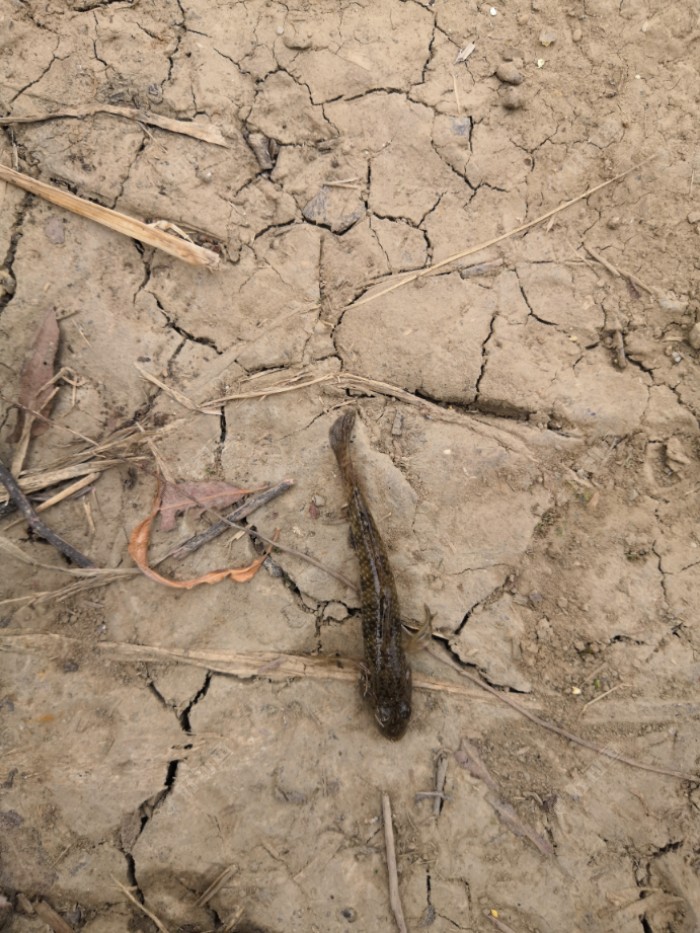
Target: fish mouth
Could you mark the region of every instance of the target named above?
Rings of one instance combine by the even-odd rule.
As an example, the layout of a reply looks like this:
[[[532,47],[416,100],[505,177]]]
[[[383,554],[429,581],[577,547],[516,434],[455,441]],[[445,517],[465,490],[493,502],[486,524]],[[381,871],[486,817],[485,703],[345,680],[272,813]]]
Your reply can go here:
[[[380,731],[385,737],[393,741],[396,741],[402,738],[406,731],[411,713],[411,709],[409,704],[403,704],[398,708],[392,709],[380,708],[375,711],[375,718]]]
[[[381,733],[387,738],[393,741],[397,741],[401,739],[407,730],[408,721],[403,721],[396,723],[384,724],[379,726]]]

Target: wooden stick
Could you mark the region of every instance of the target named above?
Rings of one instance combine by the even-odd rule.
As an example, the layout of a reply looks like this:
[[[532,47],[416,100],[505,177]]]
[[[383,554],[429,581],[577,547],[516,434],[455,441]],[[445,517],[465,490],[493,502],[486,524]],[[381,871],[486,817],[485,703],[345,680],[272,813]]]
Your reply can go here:
[[[192,411],[197,411],[204,414],[220,417],[220,411],[203,408],[197,405],[188,398],[185,394],[161,381],[154,375],[146,370],[136,362],[134,366],[144,379],[155,385],[184,407]]]
[[[100,474],[97,472],[92,472],[59,491],[48,499],[38,505],[35,510],[37,514],[47,510],[62,501],[72,496],[76,493],[88,486],[98,478]],[[22,522],[22,519],[18,518],[9,523],[5,526],[4,530],[9,530]]]
[[[382,808],[389,884],[390,902],[399,933],[409,933],[405,921],[400,896],[398,881],[398,875],[392,819],[391,801],[388,793],[382,792]]]
[[[57,549],[79,567],[84,568],[94,568],[95,566],[93,562],[45,525],[39,518],[25,494],[23,493],[14,477],[0,460],[0,480],[6,488],[10,497],[24,516],[29,526],[36,535],[45,540]]]
[[[220,147],[229,148],[229,144],[221,132],[215,127],[171,118],[132,108],[104,104],[80,109],[65,109],[60,111],[25,115],[0,117],[0,124],[5,126],[41,122],[57,119],[75,118],[80,119],[102,113],[124,118],[159,128],[176,134],[189,136]]]
[[[239,505],[224,517],[204,531],[177,545],[156,562],[159,563],[169,558],[181,559],[197,550],[217,537],[237,523],[265,504],[286,491],[294,485],[294,480],[286,479],[267,489],[250,495]],[[252,531],[244,528],[243,530]]]
[[[626,278],[639,289],[658,298],[659,292],[657,289],[647,285],[640,280],[635,274],[623,269],[616,267],[595,250],[584,243],[584,248],[590,256],[611,273],[613,276],[618,277]]]
[[[201,907],[207,904],[212,898],[226,883],[239,868],[235,865],[231,865],[224,869],[195,901],[195,906]]]
[[[499,919],[494,911],[485,911],[485,915],[498,930],[502,933],[517,933],[514,929]]]
[[[126,662],[182,663],[227,675],[241,677],[260,677],[277,680],[303,677],[349,681],[355,680],[361,663],[352,659],[332,659],[307,655],[296,655],[279,652],[255,652],[251,653],[168,649],[160,646],[115,642],[100,642],[96,648],[114,660]],[[481,689],[477,692],[471,691],[462,685],[436,680],[420,675],[413,676],[413,686],[418,689],[447,694],[471,700],[485,701],[484,691],[539,726],[589,750],[631,767],[695,783],[700,782],[700,775],[647,764],[591,742],[539,717],[509,697],[449,662],[444,662]],[[41,649],[59,642],[73,643],[74,638],[52,634],[10,634],[0,636],[0,645],[26,644],[29,651],[33,648]],[[124,570],[110,571],[116,579],[138,574],[138,571]],[[13,601],[4,599],[0,605]],[[442,659],[429,650],[431,656]]]
[[[603,693],[586,702],[581,711],[580,716],[582,716],[590,706],[612,694],[615,691],[621,688],[633,686],[630,684],[622,682],[617,684]]]
[[[439,754],[436,770],[436,782],[435,789],[436,795],[434,800],[433,809],[434,816],[439,817],[445,798],[444,790],[448,764],[448,756],[445,752]]]
[[[38,900],[32,904],[34,911],[41,920],[55,933],[74,933],[74,928],[65,921],[46,901]]]
[[[115,231],[158,249],[193,265],[203,266],[212,269],[218,265],[220,257],[214,252],[182,239],[116,211],[93,203],[55,186],[38,180],[0,164],[0,180],[9,182],[62,208],[101,224]]]

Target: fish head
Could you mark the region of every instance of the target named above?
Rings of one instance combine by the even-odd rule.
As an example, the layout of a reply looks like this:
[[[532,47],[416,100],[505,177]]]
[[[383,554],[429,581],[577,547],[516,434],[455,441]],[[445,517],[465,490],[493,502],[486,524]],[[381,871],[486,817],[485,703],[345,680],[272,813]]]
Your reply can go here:
[[[411,714],[411,705],[408,699],[402,698],[397,701],[387,704],[381,704],[376,707],[375,716],[380,730],[385,737],[395,741],[401,738],[405,733]]]

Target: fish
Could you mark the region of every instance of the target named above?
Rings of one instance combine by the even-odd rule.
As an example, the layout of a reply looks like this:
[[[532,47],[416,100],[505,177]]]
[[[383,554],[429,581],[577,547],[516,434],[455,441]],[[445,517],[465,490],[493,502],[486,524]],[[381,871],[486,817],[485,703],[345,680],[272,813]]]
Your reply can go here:
[[[353,546],[359,561],[361,612],[364,653],[363,682],[365,694],[373,708],[377,724],[381,733],[390,740],[398,740],[404,735],[411,715],[412,678],[402,639],[402,628],[397,590],[386,549],[371,513],[351,456],[350,443],[357,413],[351,409],[337,419],[329,431],[330,446],[335,455],[348,499],[347,507]]]

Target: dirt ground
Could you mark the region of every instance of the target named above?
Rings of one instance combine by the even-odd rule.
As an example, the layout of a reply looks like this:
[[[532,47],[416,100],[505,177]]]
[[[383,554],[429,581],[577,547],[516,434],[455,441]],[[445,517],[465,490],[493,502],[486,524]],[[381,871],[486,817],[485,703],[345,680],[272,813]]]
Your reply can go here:
[[[145,221],[168,220],[222,257],[215,272],[193,267],[0,183],[0,458],[11,463],[20,373],[48,307],[60,317],[62,379],[47,432],[31,441],[24,479],[59,465],[115,460],[80,494],[46,511],[46,522],[100,566],[125,571],[111,584],[86,586],[57,552],[6,515],[0,533],[28,562],[4,551],[1,595],[0,926],[22,933],[46,930],[46,905],[84,933],[156,929],[125,889],[168,930],[363,933],[393,930],[381,812],[382,791],[393,803],[400,891],[409,931],[688,933],[700,930],[700,780],[698,661],[700,390],[700,150],[698,143],[700,20],[694,3],[494,0],[495,6],[446,0],[204,2],[200,0],[0,0],[0,113],[6,116],[0,161]],[[361,643],[356,591],[298,556],[277,552],[254,579],[177,591],[132,572],[128,538],[152,506],[158,468],[177,480],[227,480],[247,487],[291,477],[295,486],[248,519],[263,533],[356,581],[340,479],[328,442],[328,427],[349,402],[359,410],[353,450],[390,553],[406,623],[434,614],[431,650],[413,650],[414,714],[406,737],[394,744],[381,737],[356,682]],[[253,559],[250,543],[226,535],[164,572],[180,579]],[[527,223],[649,158],[653,160],[528,230],[386,292],[387,285]],[[603,756],[547,730],[455,670],[456,665],[526,711],[604,748]],[[174,532],[154,532],[154,556],[212,521],[188,512]],[[188,123],[222,132],[223,147],[186,135]],[[183,121],[169,130],[148,123],[153,113]],[[419,796],[436,790],[436,772],[447,767],[442,798]],[[632,768],[619,755],[681,776]],[[130,118],[102,109],[139,108]]]

